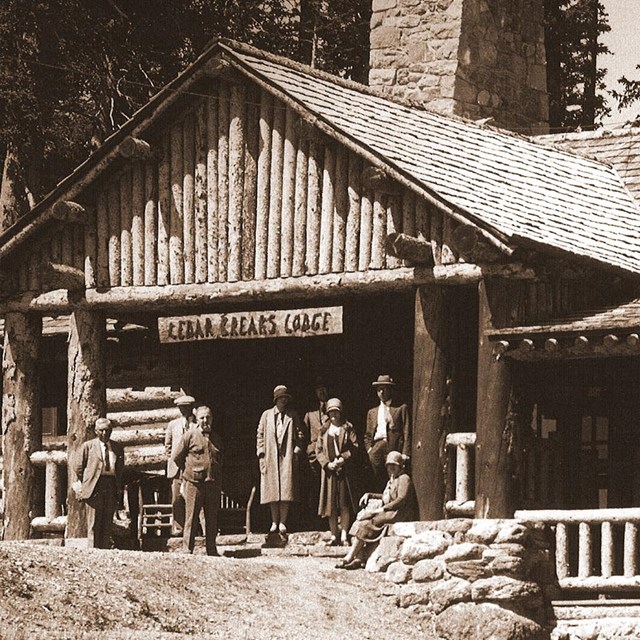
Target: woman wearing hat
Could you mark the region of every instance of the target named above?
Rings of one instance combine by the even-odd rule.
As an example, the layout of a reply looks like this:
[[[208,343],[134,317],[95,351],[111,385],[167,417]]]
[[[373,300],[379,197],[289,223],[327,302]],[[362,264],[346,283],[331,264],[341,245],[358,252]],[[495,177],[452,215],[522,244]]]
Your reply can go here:
[[[354,569],[362,567],[363,563],[359,556],[360,552],[367,543],[376,542],[384,535],[389,524],[400,521],[410,521],[414,515],[415,495],[414,488],[411,480],[404,468],[404,458],[399,452],[393,451],[387,455],[385,467],[389,478],[383,494],[365,493],[360,500],[360,506],[365,507],[358,514],[350,532],[352,536],[352,545],[349,551],[342,561],[335,568]]]
[[[322,429],[316,444],[316,452],[317,460],[321,467],[321,478],[318,514],[321,517],[328,517],[330,530],[332,534],[331,545],[341,544],[348,546],[348,534],[351,517],[351,510],[355,510],[349,479],[349,471],[352,461],[352,457],[358,449],[357,437],[352,424],[344,419],[342,402],[336,398],[332,398],[327,401],[326,409],[330,422]],[[339,536],[339,526],[341,531]]]
[[[298,459],[304,445],[304,435],[301,421],[297,413],[289,408],[288,404],[291,397],[286,386],[279,385],[275,387],[273,397],[275,406],[263,412],[257,430],[257,455],[259,462],[261,477],[261,504],[270,504],[272,522],[270,533],[278,532],[284,538],[287,533],[286,525],[290,504],[298,500]]]

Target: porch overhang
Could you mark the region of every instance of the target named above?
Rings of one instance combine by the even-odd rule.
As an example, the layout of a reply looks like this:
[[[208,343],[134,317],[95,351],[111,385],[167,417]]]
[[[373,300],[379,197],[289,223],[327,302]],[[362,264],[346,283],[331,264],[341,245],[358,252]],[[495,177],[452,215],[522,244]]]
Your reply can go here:
[[[484,334],[493,344],[494,357],[507,357],[517,360],[544,360],[601,357],[624,357],[640,355],[640,297],[627,302],[588,311],[536,325],[527,325],[488,331]]]
[[[320,296],[364,295],[409,289],[423,284],[434,283],[455,286],[474,284],[488,275],[530,280],[536,276],[533,270],[518,263],[502,263],[480,264],[460,263],[430,267],[404,267],[356,272],[331,273],[318,275],[229,282],[170,285],[113,287],[102,289],[88,289],[82,292],[73,292],[63,289],[44,292],[29,292],[0,303],[0,315],[12,311],[52,314],[69,312],[77,308],[98,310],[107,312],[126,311],[151,312],[234,303],[249,303],[261,300],[285,300],[293,298],[316,298]]]

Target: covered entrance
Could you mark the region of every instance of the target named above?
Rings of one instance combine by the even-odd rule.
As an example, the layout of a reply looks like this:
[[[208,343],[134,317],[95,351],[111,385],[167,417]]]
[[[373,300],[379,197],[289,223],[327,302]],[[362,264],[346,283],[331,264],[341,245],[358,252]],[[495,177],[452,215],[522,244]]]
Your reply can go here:
[[[171,349],[190,370],[191,390],[198,401],[212,406],[216,426],[225,443],[224,490],[233,498],[245,503],[253,486],[259,486],[259,474],[255,451],[256,428],[262,411],[271,406],[273,387],[285,383],[293,394],[293,405],[301,416],[315,405],[314,383],[318,375],[325,380],[330,394],[342,398],[348,420],[352,421],[361,439],[364,432],[367,409],[377,402],[370,383],[381,373],[390,373],[398,383],[397,400],[410,404],[413,357],[413,291],[348,300],[314,300],[314,306],[341,306],[343,315],[343,333],[304,338],[292,337],[206,340],[175,345],[161,345],[160,350]],[[313,520],[313,513],[292,512],[292,525],[305,529]],[[252,519],[258,531],[266,522],[266,515],[256,498]],[[284,309],[305,309],[310,301],[292,301],[279,305]],[[362,488],[366,491],[366,471],[363,467]],[[258,312],[261,307],[252,305]]]

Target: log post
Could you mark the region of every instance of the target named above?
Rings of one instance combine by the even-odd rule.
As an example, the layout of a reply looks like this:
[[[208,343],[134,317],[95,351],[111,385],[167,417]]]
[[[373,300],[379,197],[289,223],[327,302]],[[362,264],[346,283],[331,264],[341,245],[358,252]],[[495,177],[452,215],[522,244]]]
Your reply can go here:
[[[443,286],[425,285],[416,289],[415,310],[413,394],[412,476],[416,491],[420,520],[437,520],[443,518],[444,490],[445,485],[441,455],[444,445],[446,422],[445,408],[447,392],[447,380],[449,367],[447,325],[449,321],[447,310],[448,294]]]
[[[521,283],[497,278],[479,282],[479,338],[476,430],[477,434],[476,459],[476,518],[511,518],[513,513],[512,494],[513,434],[508,426],[517,423],[515,419],[507,421],[511,409],[512,373],[511,366],[505,358],[495,358],[492,345],[485,334],[487,330],[504,327],[521,319],[521,303],[524,293]]]
[[[78,502],[72,489],[72,485],[76,478],[73,470],[74,462],[81,446],[88,437],[97,418],[106,416],[105,321],[102,313],[82,310],[76,310],[69,318],[67,413],[68,492],[67,497],[68,507],[67,538],[83,537],[86,533],[86,525],[83,505]]]
[[[4,467],[3,471],[5,493],[4,540],[15,540],[28,539],[30,533],[31,511],[35,481],[34,467],[30,459],[30,454],[41,448],[42,434],[38,361],[42,327],[41,317],[30,314],[6,313],[5,318],[4,337],[3,370],[2,421]]]
[[[54,462],[47,462],[45,469],[45,518],[52,519],[62,515],[62,498],[60,478],[62,467]]]

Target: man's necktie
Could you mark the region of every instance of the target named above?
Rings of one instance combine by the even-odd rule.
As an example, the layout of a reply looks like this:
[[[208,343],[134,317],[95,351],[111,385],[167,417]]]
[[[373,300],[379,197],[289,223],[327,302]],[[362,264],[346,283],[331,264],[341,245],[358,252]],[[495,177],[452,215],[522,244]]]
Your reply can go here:
[[[108,443],[104,445],[105,455],[105,471],[109,472],[111,469],[110,459],[110,455],[108,447]]]

